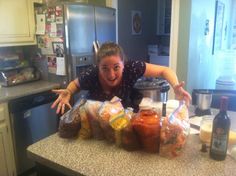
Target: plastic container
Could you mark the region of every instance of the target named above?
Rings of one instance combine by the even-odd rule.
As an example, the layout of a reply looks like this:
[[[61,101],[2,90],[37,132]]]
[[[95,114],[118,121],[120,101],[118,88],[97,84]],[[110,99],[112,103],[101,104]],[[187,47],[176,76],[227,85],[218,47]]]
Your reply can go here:
[[[28,82],[35,81],[40,79],[40,74],[38,70],[36,68],[32,67],[27,67],[23,68],[11,69],[8,70],[0,71],[0,85],[5,86],[12,86]]]

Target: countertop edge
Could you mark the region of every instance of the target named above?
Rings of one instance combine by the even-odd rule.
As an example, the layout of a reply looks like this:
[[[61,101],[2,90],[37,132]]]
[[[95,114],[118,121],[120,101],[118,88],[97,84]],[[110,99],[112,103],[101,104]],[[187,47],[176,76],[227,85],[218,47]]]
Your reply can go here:
[[[10,101],[14,99],[15,99],[26,96],[36,94],[41,92],[48,91],[52,89],[59,88],[60,86],[60,84],[59,83],[55,83],[42,80],[38,80],[40,81],[36,81],[28,83],[15,86],[11,87],[1,87],[0,90],[0,103],[2,103]]]
[[[59,164],[46,159],[36,154],[35,154],[29,150],[27,148],[27,156],[28,158],[33,160],[34,161],[44,165],[50,168],[58,171],[66,175],[71,176],[78,175],[78,172],[76,172],[63,166]]]

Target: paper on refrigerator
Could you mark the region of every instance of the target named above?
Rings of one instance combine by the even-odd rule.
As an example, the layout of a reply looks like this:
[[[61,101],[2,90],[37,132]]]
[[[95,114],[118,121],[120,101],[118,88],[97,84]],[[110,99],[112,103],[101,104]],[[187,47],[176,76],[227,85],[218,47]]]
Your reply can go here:
[[[56,61],[57,65],[56,74],[59,75],[66,75],[65,66],[65,58],[63,57],[56,57]]]
[[[45,14],[37,14],[36,17],[36,34],[40,35],[44,35],[45,33],[46,26],[45,19]]]

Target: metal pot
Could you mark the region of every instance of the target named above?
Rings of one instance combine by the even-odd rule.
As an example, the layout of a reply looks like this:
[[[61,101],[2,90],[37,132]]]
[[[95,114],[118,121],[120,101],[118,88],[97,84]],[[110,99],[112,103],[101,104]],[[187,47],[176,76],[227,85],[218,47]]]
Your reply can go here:
[[[134,90],[139,94],[136,98],[141,99],[144,97],[148,97],[152,99],[154,101],[160,101],[164,102],[167,101],[168,95],[168,91],[170,87],[168,82],[167,81],[163,79],[149,78],[144,78],[137,80],[137,81],[134,86]]]
[[[212,101],[212,92],[207,90],[205,91],[198,91],[196,92],[196,96],[197,104],[196,102],[197,108],[199,108],[201,110],[205,110],[210,109]]]

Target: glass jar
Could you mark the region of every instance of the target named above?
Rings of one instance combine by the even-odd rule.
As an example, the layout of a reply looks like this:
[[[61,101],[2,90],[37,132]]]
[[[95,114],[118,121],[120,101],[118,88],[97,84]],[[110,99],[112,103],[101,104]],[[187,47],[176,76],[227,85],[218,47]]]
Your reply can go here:
[[[214,116],[203,116],[200,124],[200,139],[203,143],[210,144],[211,140],[212,129],[213,117]]]
[[[150,108],[141,108],[134,118],[132,120],[132,125],[137,134],[140,141],[144,150],[148,152],[159,152],[160,138],[160,117],[157,112],[153,109],[149,107]]]

